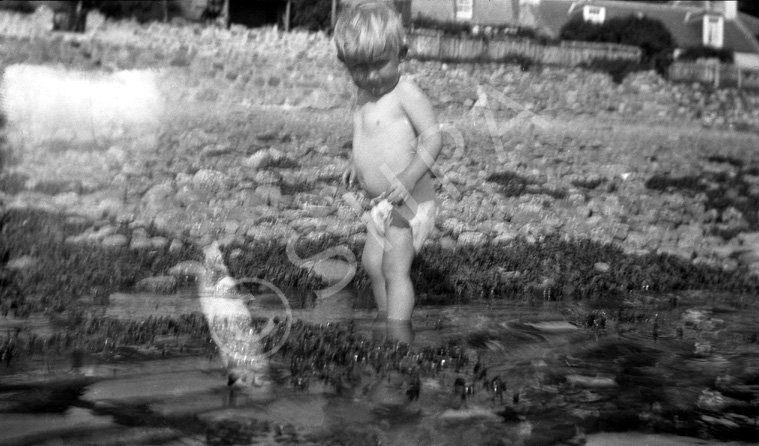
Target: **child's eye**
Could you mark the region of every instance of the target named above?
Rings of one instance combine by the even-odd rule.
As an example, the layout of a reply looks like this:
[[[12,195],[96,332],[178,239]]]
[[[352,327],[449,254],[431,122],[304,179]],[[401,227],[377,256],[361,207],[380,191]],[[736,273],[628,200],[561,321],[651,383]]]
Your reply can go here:
[[[363,72],[361,71],[366,71],[369,69],[367,64],[355,64],[350,66],[350,69],[356,71]]]

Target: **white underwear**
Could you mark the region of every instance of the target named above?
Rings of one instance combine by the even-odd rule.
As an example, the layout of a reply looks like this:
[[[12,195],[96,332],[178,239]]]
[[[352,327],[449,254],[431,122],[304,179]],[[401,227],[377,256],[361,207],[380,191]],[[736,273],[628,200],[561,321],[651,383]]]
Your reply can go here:
[[[429,200],[418,205],[416,213],[409,223],[412,233],[414,249],[417,254],[420,250],[424,242],[431,234],[435,226],[435,221],[437,206],[435,200]],[[393,205],[386,200],[382,200],[371,209],[371,218],[378,236],[384,237],[387,227],[390,223],[392,213]]]

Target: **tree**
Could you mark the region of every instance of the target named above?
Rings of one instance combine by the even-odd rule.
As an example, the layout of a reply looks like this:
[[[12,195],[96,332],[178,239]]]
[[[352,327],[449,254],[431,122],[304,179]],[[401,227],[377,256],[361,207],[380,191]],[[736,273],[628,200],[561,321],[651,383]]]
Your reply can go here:
[[[290,23],[290,28],[302,28],[311,31],[327,31],[331,29],[332,0],[291,0]]]
[[[759,17],[759,3],[755,0],[738,0],[738,7],[739,11],[746,13],[755,17]]]
[[[565,40],[572,40],[611,43],[636,46],[642,50],[641,67],[648,69],[656,69],[661,75],[666,75],[667,70],[672,61],[672,54],[675,48],[675,42],[671,34],[664,24],[658,20],[644,16],[631,15],[627,17],[614,17],[601,24],[596,24],[584,21],[582,17],[576,17],[565,24],[560,33],[560,39]]]
[[[173,0],[151,1],[128,0],[124,1],[95,0],[86,2],[90,4],[91,9],[97,9],[104,15],[113,19],[134,19],[140,22],[161,21],[169,18],[178,11],[178,7]]]

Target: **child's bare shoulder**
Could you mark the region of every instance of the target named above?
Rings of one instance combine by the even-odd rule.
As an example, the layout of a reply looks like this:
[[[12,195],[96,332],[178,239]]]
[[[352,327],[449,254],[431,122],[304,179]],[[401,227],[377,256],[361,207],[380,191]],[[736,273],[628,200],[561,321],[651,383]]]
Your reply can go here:
[[[399,82],[397,88],[400,105],[416,127],[426,128],[435,125],[436,117],[435,119],[433,107],[426,93],[412,80],[404,77]]]
[[[421,99],[427,99],[427,96],[424,92],[413,79],[407,76],[402,76],[399,81],[397,87],[400,97],[413,101]]]

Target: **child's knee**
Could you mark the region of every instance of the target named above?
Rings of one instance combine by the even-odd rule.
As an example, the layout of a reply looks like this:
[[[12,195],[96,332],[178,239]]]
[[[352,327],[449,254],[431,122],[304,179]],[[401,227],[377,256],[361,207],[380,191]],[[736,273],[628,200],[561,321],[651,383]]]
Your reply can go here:
[[[362,264],[367,273],[372,277],[378,276],[382,274],[382,260],[381,256],[374,255],[365,251],[363,252],[362,259]]]
[[[412,235],[410,229],[401,229],[397,231],[404,233],[393,240],[394,246],[392,252],[388,252],[383,258],[381,266],[382,274],[387,278],[401,278],[409,276],[411,263],[415,254]]]

